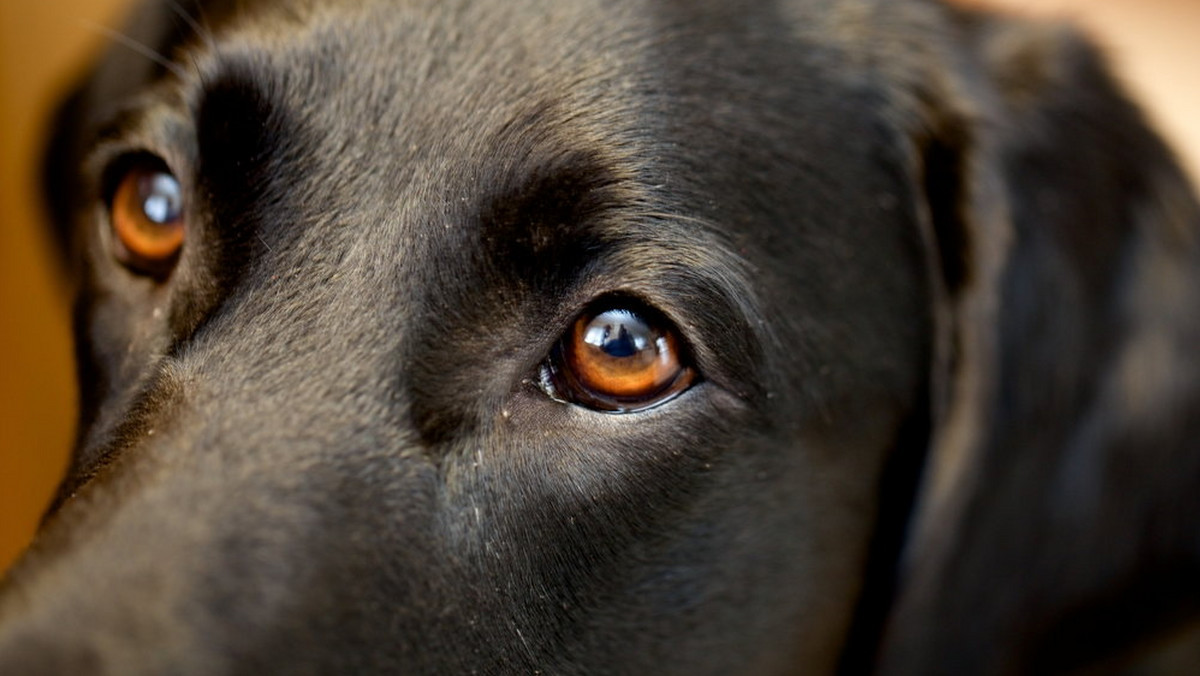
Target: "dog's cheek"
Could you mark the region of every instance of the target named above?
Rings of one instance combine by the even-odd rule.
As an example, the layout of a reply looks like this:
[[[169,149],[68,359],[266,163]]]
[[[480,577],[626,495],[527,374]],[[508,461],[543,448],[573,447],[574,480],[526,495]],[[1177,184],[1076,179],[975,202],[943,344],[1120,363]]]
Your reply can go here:
[[[75,302],[74,317],[77,362],[81,383],[80,439],[84,441],[100,435],[100,428],[114,424],[139,388],[152,374],[156,355],[163,356],[170,344],[168,321],[171,302],[170,290],[151,280],[133,277],[107,257],[102,244],[93,240],[88,243],[88,254],[83,281]]]
[[[723,469],[719,484],[724,488],[697,505],[695,522],[703,525],[711,558],[704,579],[704,611],[722,619],[695,643],[698,652],[736,636],[737,643],[752,647],[726,664],[726,673],[790,673],[798,667],[811,673],[831,673],[849,627],[861,586],[877,510],[877,488],[883,462],[893,445],[902,417],[894,401],[863,403],[874,414],[862,417],[857,411],[832,409],[823,415],[801,416],[798,425],[781,425],[773,431],[748,430],[732,451],[736,460]],[[689,570],[696,556],[685,547],[672,562],[677,569]]]
[[[788,664],[831,665],[850,616],[874,514],[873,479],[895,429],[888,415],[845,429],[776,423],[721,391],[691,392],[645,417],[604,415],[561,406],[516,411],[487,447],[463,450],[448,466],[447,518],[458,560],[470,562],[470,578],[502,581],[486,603],[520,618],[522,633],[541,646],[544,656],[571,664],[611,664],[663,673],[662,645],[673,645],[671,665],[682,673],[716,673],[746,670],[767,673]],[[712,645],[731,646],[726,653],[714,655]]]

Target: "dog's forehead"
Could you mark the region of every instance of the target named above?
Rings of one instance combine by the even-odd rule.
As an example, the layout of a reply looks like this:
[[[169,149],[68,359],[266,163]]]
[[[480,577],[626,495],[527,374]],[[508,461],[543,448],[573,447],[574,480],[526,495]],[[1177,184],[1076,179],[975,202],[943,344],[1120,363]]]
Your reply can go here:
[[[607,152],[625,166],[663,155],[663,146],[688,143],[704,132],[726,132],[697,125],[740,127],[778,123],[781,112],[811,130],[838,134],[839,118],[828,110],[845,67],[832,68],[818,46],[799,44],[795,7],[785,22],[767,3],[742,12],[711,3],[649,5],[627,1],[608,3],[521,0],[509,3],[467,2],[265,3],[216,15],[211,30],[200,30],[177,62],[198,117],[207,106],[224,122],[252,126],[269,112],[280,113],[270,121],[302,127],[289,141],[310,157],[373,168],[360,180],[410,181],[464,165],[462,158],[483,162],[521,160],[530,147]],[[219,97],[233,89],[256,99],[250,103]],[[732,139],[730,145],[763,139]],[[680,156],[695,157],[690,148]]]
[[[231,191],[244,192],[257,162],[269,164],[269,176],[289,203],[310,213],[337,214],[360,223],[403,223],[430,231],[439,226],[451,228],[548,175],[568,174],[562,181],[582,197],[592,185],[622,188],[621,203],[648,213],[673,213],[737,237],[739,214],[756,213],[794,235],[796,227],[827,225],[835,183],[852,191],[869,187],[863,173],[878,174],[873,149],[881,140],[862,133],[882,127],[865,119],[875,112],[857,103],[820,50],[797,45],[793,29],[761,5],[746,13],[721,6],[645,6],[632,2],[605,3],[603,12],[585,2],[561,3],[524,0],[514,3],[469,2],[421,3],[269,4],[213,16],[211,32],[201,31],[179,60],[184,95],[195,123],[198,171],[209,181],[230,177]],[[219,186],[207,193],[216,202],[231,203]],[[259,202],[279,205],[265,186]],[[808,184],[818,188],[800,200]]]
[[[206,193],[211,202],[230,204],[228,192],[245,192],[258,164],[270,164],[267,173],[293,207],[368,223],[406,222],[414,226],[458,225],[494,202],[498,194],[513,194],[540,175],[576,171],[583,164],[596,173],[593,183],[634,182],[658,154],[647,139],[664,140],[654,108],[664,105],[664,68],[652,66],[652,26],[625,20],[620,2],[598,23],[583,3],[548,3],[533,1],[520,3],[359,3],[296,9],[290,5],[261,5],[250,15],[236,12],[213,19],[211,33],[201,32],[179,58],[178,84],[194,129],[190,154],[200,179],[218,184]],[[258,202],[272,202],[266,185]]]
[[[535,1],[516,3],[360,3],[296,10],[287,4],[265,6],[249,18],[238,14],[221,20],[210,39],[199,38],[186,58],[200,64],[190,84],[202,98],[214,84],[233,77],[296,120],[322,132],[309,140],[322,150],[342,153],[372,151],[407,163],[432,154],[459,156],[482,138],[535,116],[547,135],[553,132],[552,108],[569,109],[574,134],[586,133],[586,125],[602,115],[604,129],[613,129],[632,91],[652,89],[649,47],[652,35],[645,25],[621,21],[620,2],[598,23],[582,3],[547,3]]]

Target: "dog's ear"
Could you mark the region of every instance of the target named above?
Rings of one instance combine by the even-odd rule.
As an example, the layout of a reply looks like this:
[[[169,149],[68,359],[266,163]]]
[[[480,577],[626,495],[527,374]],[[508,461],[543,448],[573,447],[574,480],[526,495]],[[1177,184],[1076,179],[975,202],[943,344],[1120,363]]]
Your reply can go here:
[[[913,171],[927,198],[923,218],[930,255],[938,324],[933,436],[878,664],[880,674],[962,674],[1071,673],[1133,659],[1168,673],[1198,656],[1200,617],[1200,211],[1191,188],[1168,151],[1118,89],[1095,49],[1071,30],[961,13],[936,39],[946,52],[921,64],[927,72],[911,79]]]

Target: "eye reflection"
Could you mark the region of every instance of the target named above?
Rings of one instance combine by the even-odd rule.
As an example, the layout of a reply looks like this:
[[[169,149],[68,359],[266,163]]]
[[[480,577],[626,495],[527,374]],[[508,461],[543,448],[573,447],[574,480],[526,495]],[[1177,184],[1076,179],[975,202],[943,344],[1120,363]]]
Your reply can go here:
[[[599,315],[587,328],[583,338],[584,342],[603,350],[608,355],[615,358],[631,357],[646,349],[649,343],[647,334],[651,331],[636,315],[626,310],[612,310]]]
[[[140,195],[143,199],[142,212],[151,221],[158,224],[168,224],[180,218],[182,203],[181,191],[178,183],[171,175],[163,173],[155,173],[147,179],[143,179],[144,183],[140,187]]]

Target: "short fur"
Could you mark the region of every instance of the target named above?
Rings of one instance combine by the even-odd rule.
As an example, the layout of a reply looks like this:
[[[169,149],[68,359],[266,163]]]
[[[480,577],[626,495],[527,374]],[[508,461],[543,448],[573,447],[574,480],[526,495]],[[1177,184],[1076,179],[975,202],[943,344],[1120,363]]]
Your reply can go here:
[[[614,0],[211,0],[197,4],[150,0],[61,111],[47,171],[56,221],[79,292],[76,324],[83,400],[78,450],[38,541],[8,577],[0,603],[0,673],[854,674],[1184,673],[1200,653],[1200,208],[1170,155],[1109,78],[1097,53],[1072,31],[910,0],[659,1]],[[582,308],[616,293],[654,306],[678,325],[703,379],[680,398],[644,412],[612,415],[554,401],[538,387],[539,365]],[[141,152],[163,157],[188,195],[188,239],[176,268],[164,281],[133,275],[111,257],[103,198],[122,162]]]

